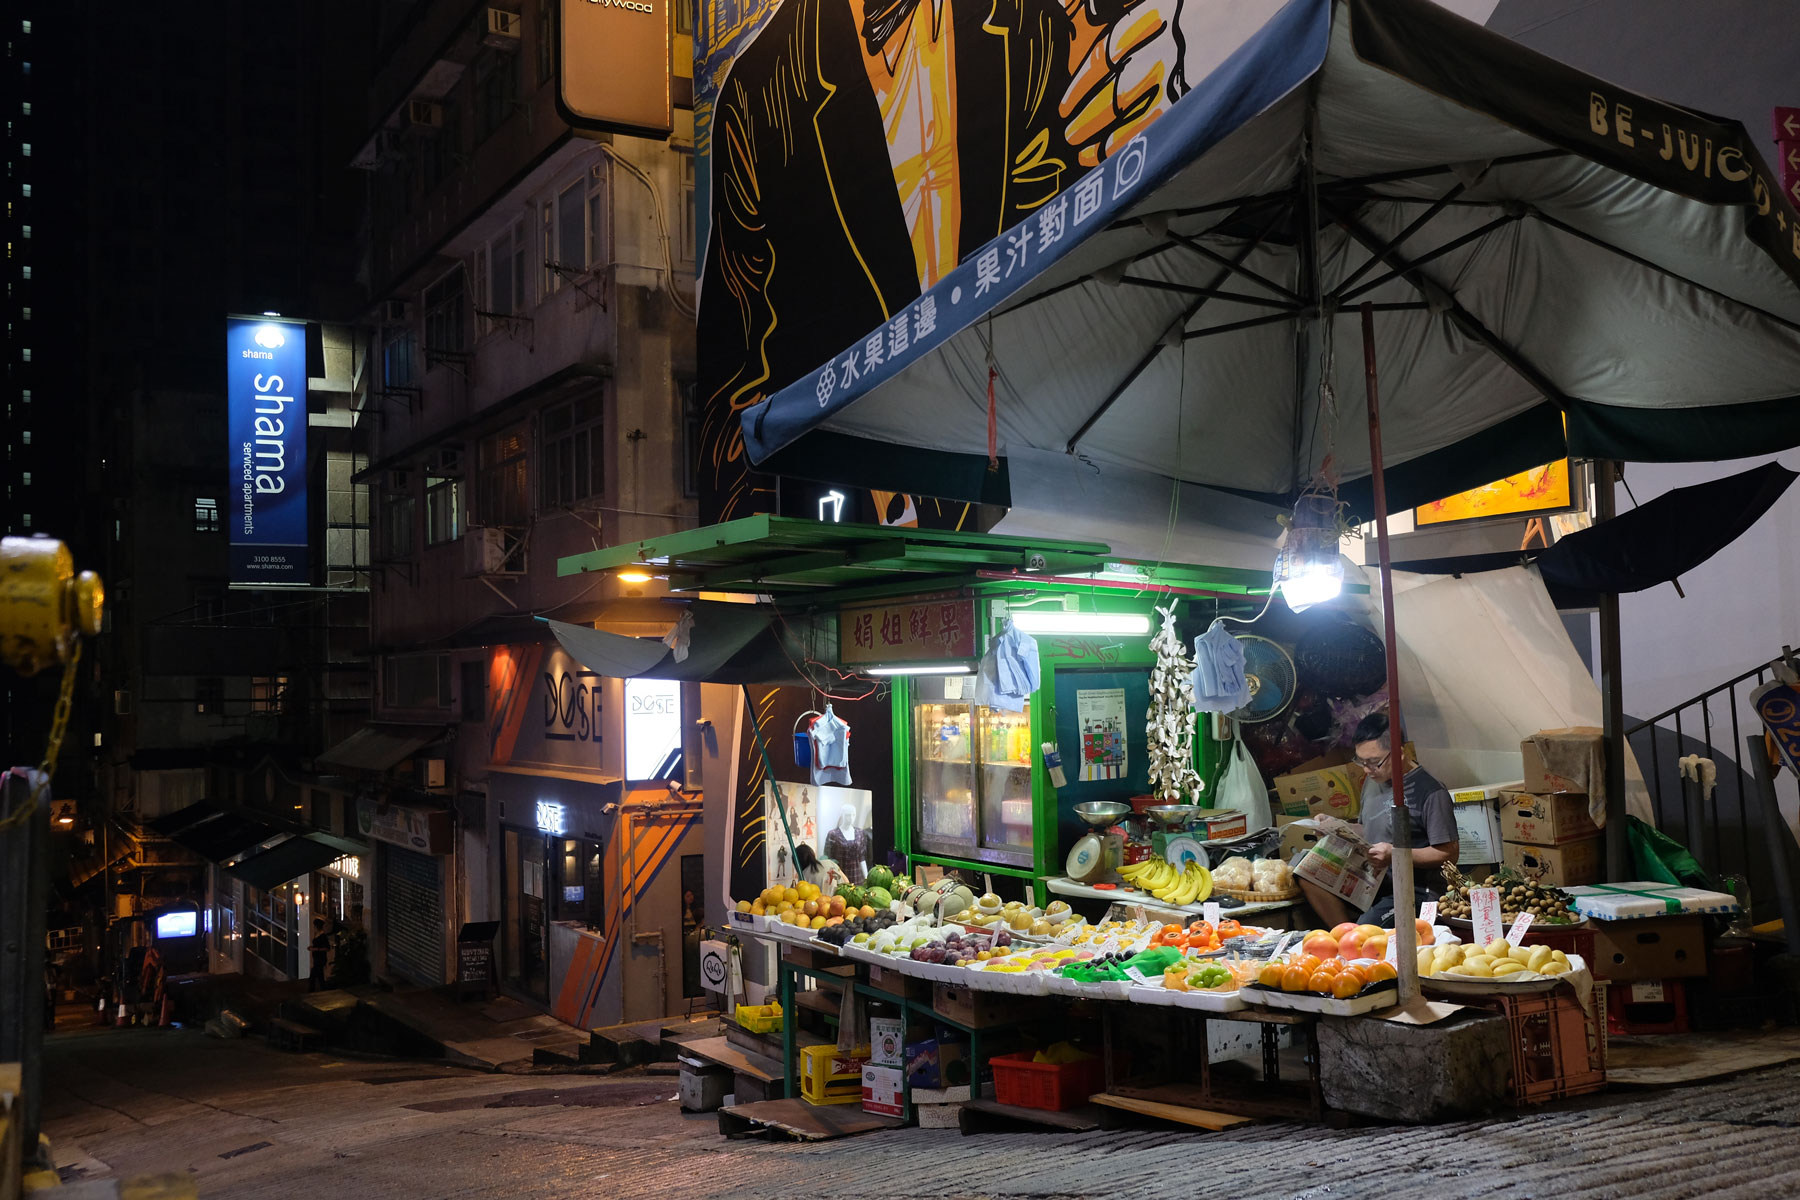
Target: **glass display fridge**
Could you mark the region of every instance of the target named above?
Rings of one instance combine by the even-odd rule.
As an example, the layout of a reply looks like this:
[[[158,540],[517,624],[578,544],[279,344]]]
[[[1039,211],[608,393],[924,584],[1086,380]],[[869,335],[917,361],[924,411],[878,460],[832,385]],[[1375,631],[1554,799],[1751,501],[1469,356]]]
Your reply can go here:
[[[976,862],[1026,868],[1033,866],[1033,728],[1030,702],[1022,712],[1007,712],[973,703],[974,675],[920,676],[911,686],[909,726],[915,825],[914,846],[917,852]]]

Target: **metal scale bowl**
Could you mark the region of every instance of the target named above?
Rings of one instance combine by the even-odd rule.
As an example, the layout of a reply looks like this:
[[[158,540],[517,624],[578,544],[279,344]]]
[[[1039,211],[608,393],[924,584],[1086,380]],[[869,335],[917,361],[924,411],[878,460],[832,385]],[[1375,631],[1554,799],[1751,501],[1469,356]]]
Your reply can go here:
[[[1076,842],[1067,858],[1066,873],[1072,880],[1085,883],[1100,882],[1117,869],[1123,858],[1123,839],[1119,834],[1108,832],[1118,821],[1133,813],[1130,804],[1117,802],[1092,801],[1075,805],[1072,810],[1077,817],[1090,827],[1090,831]]]
[[[1161,804],[1147,807],[1144,811],[1155,827],[1152,836],[1152,852],[1179,867],[1188,859],[1197,859],[1202,866],[1210,866],[1208,856],[1203,844],[1206,840],[1205,833],[1195,838],[1187,833],[1200,810],[1200,806],[1181,804]]]

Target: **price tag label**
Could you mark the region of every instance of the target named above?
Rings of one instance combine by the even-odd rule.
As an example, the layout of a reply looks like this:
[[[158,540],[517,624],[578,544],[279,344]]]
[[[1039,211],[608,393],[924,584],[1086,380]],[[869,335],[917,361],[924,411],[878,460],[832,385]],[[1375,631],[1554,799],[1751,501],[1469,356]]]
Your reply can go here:
[[[1287,931],[1282,934],[1277,941],[1271,953],[1271,958],[1279,958],[1296,935],[1296,931]]]
[[[1483,946],[1502,936],[1502,913],[1500,893],[1497,888],[1475,888],[1470,891],[1471,916],[1475,944]]]
[[[1142,924],[1147,923],[1148,919],[1145,907],[1141,904],[1133,904],[1130,910],[1133,918],[1137,923]]]
[[[1419,919],[1430,925],[1435,925],[1438,906],[1436,901],[1426,901],[1421,904],[1419,911]]]
[[[1149,982],[1148,978],[1135,966],[1128,966],[1123,968],[1125,974],[1134,981],[1141,984],[1145,984]]]
[[[1216,928],[1222,919],[1222,907],[1217,901],[1208,901],[1203,903],[1203,919]]]
[[[1398,960],[1399,936],[1398,931],[1394,931],[1387,939],[1384,958],[1387,962],[1397,964]]]
[[[1635,1002],[1664,1002],[1666,998],[1665,984],[1659,980],[1633,982],[1629,985],[1631,999]]]
[[[1506,940],[1514,947],[1520,946],[1526,933],[1533,922],[1533,914],[1526,912],[1522,912],[1517,915],[1511,927],[1505,935]]]

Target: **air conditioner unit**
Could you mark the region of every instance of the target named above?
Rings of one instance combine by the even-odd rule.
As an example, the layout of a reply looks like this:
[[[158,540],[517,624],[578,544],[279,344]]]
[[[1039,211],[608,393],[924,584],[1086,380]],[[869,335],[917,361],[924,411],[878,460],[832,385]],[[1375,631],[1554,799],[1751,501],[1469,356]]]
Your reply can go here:
[[[434,133],[441,129],[443,124],[443,106],[436,101],[420,99],[409,99],[406,106],[405,126],[410,133]]]
[[[408,321],[411,315],[411,307],[408,301],[404,299],[388,299],[383,302],[383,312],[385,321],[391,323],[398,323]]]
[[[442,758],[427,758],[420,761],[419,765],[421,786],[428,788],[441,788],[445,786],[446,774],[446,760]]]
[[[469,578],[499,574],[505,566],[506,554],[505,531],[499,528],[479,527],[466,530],[463,537],[464,553],[464,577]]]
[[[487,26],[483,41],[484,45],[501,50],[516,50],[521,46],[522,22],[521,14],[504,9],[491,7],[486,10]]]

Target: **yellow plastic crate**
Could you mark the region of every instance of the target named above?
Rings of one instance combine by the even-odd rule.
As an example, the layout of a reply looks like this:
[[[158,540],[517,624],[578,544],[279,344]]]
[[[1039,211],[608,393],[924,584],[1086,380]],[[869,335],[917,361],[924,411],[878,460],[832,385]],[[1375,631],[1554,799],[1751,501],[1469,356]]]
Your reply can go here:
[[[783,1011],[777,1002],[763,1005],[737,1005],[736,1010],[736,1020],[740,1027],[750,1032],[761,1034],[765,1034],[777,1031],[783,1026]]]
[[[805,1100],[816,1105],[860,1103],[862,1096],[862,1069],[871,1056],[871,1046],[860,1046],[847,1056],[834,1045],[803,1047],[799,1052],[801,1093]]]

